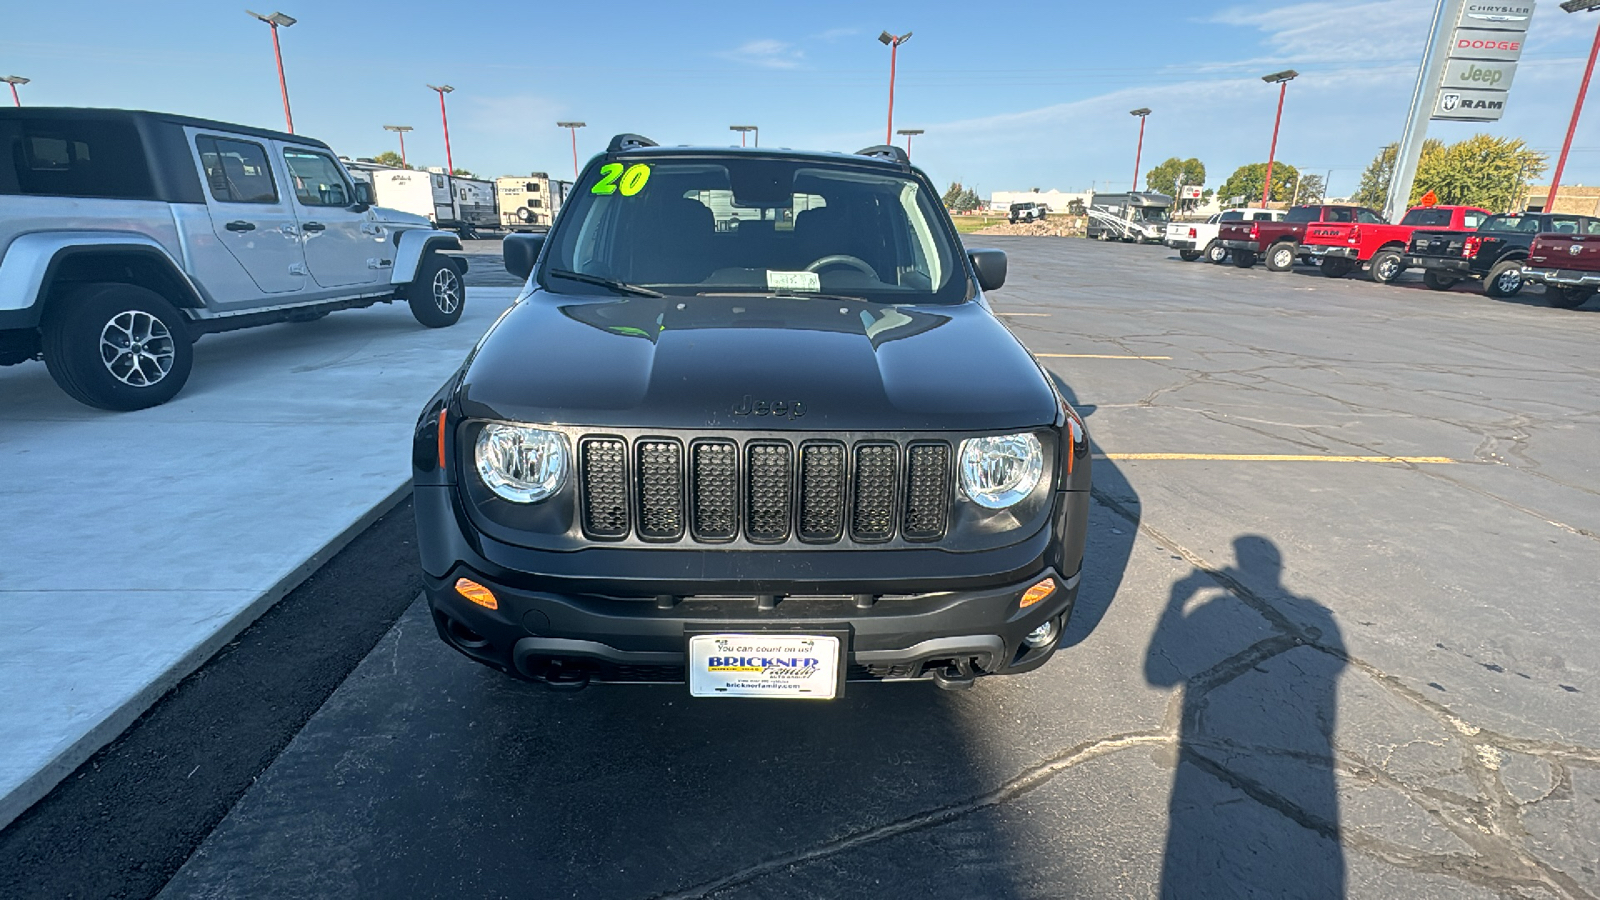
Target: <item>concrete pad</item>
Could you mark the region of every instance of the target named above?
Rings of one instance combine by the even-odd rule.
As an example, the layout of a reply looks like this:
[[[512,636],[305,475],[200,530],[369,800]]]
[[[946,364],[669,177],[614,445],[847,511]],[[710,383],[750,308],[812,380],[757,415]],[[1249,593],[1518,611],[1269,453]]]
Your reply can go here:
[[[409,478],[408,439],[418,411],[517,292],[506,288],[471,288],[462,322],[446,330],[421,328],[403,304],[335,314],[321,320],[205,337],[197,343],[193,377],[179,397],[162,407],[131,413],[106,413],[81,406],[57,389],[39,362],[0,369],[0,469],[0,547],[0,679],[10,687],[0,698],[0,828],[12,820],[340,546],[405,494]]]

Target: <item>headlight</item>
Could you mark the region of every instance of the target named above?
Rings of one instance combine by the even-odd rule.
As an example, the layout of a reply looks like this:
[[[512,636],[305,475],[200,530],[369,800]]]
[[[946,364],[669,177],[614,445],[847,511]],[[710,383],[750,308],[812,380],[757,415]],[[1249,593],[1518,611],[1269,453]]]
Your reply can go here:
[[[1040,481],[1044,466],[1043,451],[1039,440],[1032,434],[1023,433],[1003,436],[973,438],[962,441],[959,457],[960,480],[965,494],[979,505],[991,509],[1002,509],[1012,506],[1030,494]]]
[[[559,433],[521,425],[492,423],[485,426],[477,438],[475,452],[477,471],[484,484],[499,497],[517,503],[535,503],[548,498],[561,488],[566,478],[568,454],[565,437]]]

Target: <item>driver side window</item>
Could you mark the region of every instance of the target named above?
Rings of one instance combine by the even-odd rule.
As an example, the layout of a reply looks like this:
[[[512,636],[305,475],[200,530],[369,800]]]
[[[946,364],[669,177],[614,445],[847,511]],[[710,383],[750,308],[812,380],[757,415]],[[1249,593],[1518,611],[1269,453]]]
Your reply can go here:
[[[337,163],[324,154],[296,148],[284,149],[285,162],[288,168],[293,189],[299,203],[304,206],[315,207],[347,207],[353,202],[353,191],[346,181]]]

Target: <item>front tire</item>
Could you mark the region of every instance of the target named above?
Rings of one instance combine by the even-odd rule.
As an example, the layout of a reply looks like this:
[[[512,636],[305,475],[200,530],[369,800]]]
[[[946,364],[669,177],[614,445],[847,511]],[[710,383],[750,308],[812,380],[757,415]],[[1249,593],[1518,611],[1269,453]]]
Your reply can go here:
[[[1484,279],[1486,295],[1497,298],[1509,298],[1519,293],[1524,284],[1524,280],[1521,261],[1516,260],[1508,260],[1496,264]]]
[[[1450,276],[1441,274],[1433,270],[1425,270],[1423,277],[1423,282],[1428,288],[1438,291],[1447,291],[1457,283],[1458,279]]]
[[[1547,286],[1544,293],[1546,301],[1552,307],[1562,309],[1575,309],[1585,304],[1595,293],[1595,289]]]
[[[1355,265],[1349,260],[1342,258],[1324,258],[1320,265],[1320,270],[1325,277],[1332,278],[1341,278],[1349,274]]]
[[[1226,260],[1229,252],[1227,248],[1222,246],[1217,240],[1210,241],[1203,252],[1207,261],[1213,264],[1220,264]]]
[[[1180,257],[1183,261],[1190,262],[1194,261],[1200,258],[1202,254],[1200,251],[1192,250],[1180,250],[1179,253]]]
[[[182,389],[192,369],[193,353],[187,322],[169,301],[149,289],[127,284],[98,284],[86,286],[54,301],[42,322],[42,347],[48,371],[64,392],[86,405],[111,411],[133,411],[166,403]]]
[[[430,252],[424,259],[413,281],[407,286],[406,293],[408,304],[417,321],[428,328],[450,327],[460,319],[464,306],[465,290],[460,271],[448,257]]]
[[[1243,269],[1249,269],[1256,263],[1257,255],[1254,251],[1240,250],[1231,251],[1233,265]]]
[[[1400,253],[1394,250],[1383,250],[1375,254],[1370,263],[1369,272],[1371,279],[1375,282],[1385,284],[1394,282],[1405,269],[1403,258]]]
[[[1276,244],[1269,248],[1266,255],[1266,268],[1273,272],[1283,272],[1290,271],[1294,264],[1296,256],[1296,246],[1291,243],[1285,242]]]

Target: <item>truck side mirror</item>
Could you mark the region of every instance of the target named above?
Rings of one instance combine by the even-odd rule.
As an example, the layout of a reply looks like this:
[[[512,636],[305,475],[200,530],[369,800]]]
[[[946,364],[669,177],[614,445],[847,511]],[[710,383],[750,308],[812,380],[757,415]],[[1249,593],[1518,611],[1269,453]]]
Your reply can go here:
[[[1006,253],[997,249],[973,249],[968,251],[968,256],[975,271],[980,288],[984,291],[996,290],[1002,287],[1006,279],[1008,263]]]
[[[354,190],[357,204],[371,206],[376,204],[373,188],[371,184],[361,181],[354,182]]]
[[[502,242],[502,253],[505,267],[508,273],[524,281],[528,279],[532,272],[546,239],[546,233],[513,233],[505,236]]]

